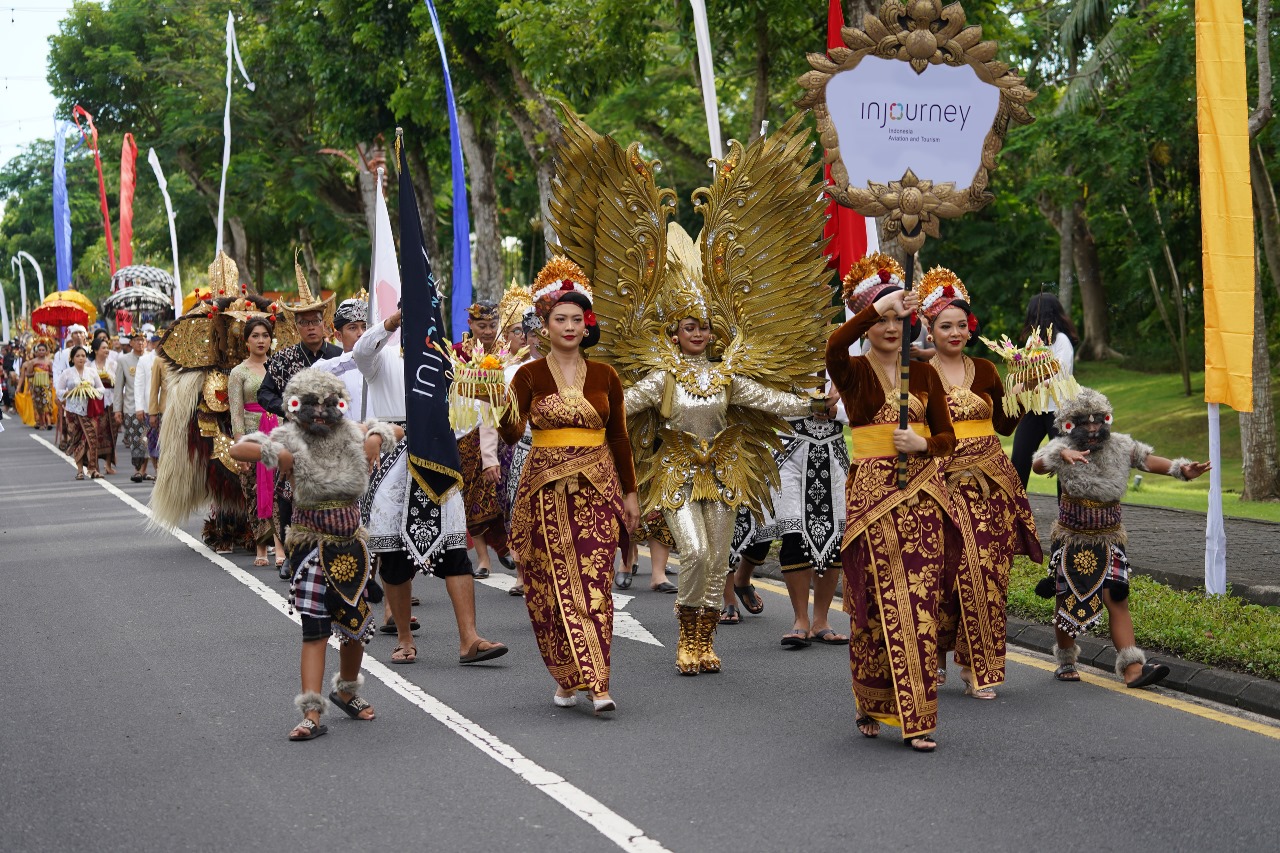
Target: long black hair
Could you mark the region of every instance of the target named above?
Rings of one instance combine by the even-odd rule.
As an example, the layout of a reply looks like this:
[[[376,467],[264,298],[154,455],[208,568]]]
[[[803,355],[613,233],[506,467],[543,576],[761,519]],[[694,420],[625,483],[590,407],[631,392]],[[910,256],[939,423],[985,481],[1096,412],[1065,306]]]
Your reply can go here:
[[[1074,325],[1056,296],[1050,293],[1043,292],[1032,297],[1028,304],[1026,317],[1020,338],[1023,342],[1036,328],[1043,332],[1051,325],[1053,337],[1046,342],[1051,344],[1059,333],[1065,333],[1074,347],[1078,346],[1079,337]]]

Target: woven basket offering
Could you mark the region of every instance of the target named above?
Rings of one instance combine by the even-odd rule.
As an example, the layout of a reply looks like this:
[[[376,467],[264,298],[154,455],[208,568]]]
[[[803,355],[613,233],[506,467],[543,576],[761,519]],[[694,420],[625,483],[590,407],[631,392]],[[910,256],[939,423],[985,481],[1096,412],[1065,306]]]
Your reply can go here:
[[[1049,411],[1050,404],[1059,405],[1077,395],[1081,388],[1072,375],[1062,371],[1060,363],[1041,335],[1039,329],[1035,329],[1021,348],[1016,345],[1005,335],[997,342],[981,336],[981,341],[1004,360],[1006,368],[1003,407],[1006,414],[1012,417],[1022,412],[1043,414]],[[1045,335],[1052,340],[1052,326]]]

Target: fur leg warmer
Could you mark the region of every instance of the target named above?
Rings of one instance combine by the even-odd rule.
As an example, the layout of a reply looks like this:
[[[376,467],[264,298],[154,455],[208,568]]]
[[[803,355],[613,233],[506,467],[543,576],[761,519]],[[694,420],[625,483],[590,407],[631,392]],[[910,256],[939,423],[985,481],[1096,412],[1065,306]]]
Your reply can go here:
[[[1115,665],[1115,673],[1122,678],[1124,677],[1124,671],[1129,665],[1136,664],[1146,664],[1146,658],[1144,652],[1139,648],[1135,646],[1132,646],[1117,650],[1117,657]]]
[[[363,675],[357,675],[356,679],[351,681],[343,680],[339,673],[335,673],[331,680],[331,688],[334,692],[348,694],[354,698],[361,694],[361,689],[365,681]]]
[[[322,695],[316,692],[308,691],[299,694],[295,697],[294,704],[304,716],[308,713],[314,711],[322,715],[328,710],[328,702]]]
[[[1078,645],[1074,643],[1070,646],[1065,648],[1059,647],[1055,647],[1055,656],[1060,666],[1074,666],[1077,662],[1079,657],[1080,649]]]

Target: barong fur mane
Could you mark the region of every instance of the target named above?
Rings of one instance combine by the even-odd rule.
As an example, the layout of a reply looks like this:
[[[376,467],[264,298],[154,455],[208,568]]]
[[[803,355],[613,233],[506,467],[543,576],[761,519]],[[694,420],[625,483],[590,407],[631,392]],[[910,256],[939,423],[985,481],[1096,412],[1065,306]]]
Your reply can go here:
[[[209,501],[207,468],[187,452],[189,440],[188,432],[196,414],[205,377],[203,372],[169,370],[165,374],[166,411],[161,421],[160,434],[161,446],[170,450],[160,455],[156,481],[149,503],[151,512],[147,527],[151,530],[168,532],[185,522],[191,514],[204,510]]]

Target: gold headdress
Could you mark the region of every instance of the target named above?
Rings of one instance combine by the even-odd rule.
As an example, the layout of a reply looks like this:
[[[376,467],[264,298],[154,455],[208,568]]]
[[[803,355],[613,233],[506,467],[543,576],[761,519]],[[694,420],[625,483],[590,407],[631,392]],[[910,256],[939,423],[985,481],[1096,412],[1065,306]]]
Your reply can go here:
[[[498,305],[499,332],[503,333],[513,325],[522,321],[525,313],[533,307],[532,291],[529,287],[518,284],[514,276]]]
[[[880,252],[876,252],[867,255],[852,265],[842,280],[842,297],[853,313],[859,312],[875,301],[881,292],[888,287],[893,286],[904,288],[904,270],[897,260],[891,256]]]
[[[288,315],[295,317],[301,314],[322,311],[326,325],[331,325],[335,308],[334,304],[335,294],[325,299],[318,299],[313,295],[298,259],[298,250],[295,250],[295,275],[298,287],[298,299],[294,302],[284,302],[280,305]]]
[[[656,306],[660,322],[664,324],[668,334],[673,334],[683,318],[690,317],[712,324],[712,313],[706,289],[702,281],[701,262],[697,246],[681,227],[668,228],[668,240],[667,249],[668,273],[664,286],[657,295]]]
[[[937,265],[925,274],[915,288],[916,294],[920,301],[920,311],[925,320],[930,323],[955,300],[962,300],[971,305],[969,294],[962,281],[953,271]]]
[[[537,276],[531,288],[534,305],[543,319],[566,292],[577,292],[586,296],[588,300],[592,300],[592,290],[589,278],[580,266],[567,258],[557,255],[549,259]]]

